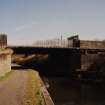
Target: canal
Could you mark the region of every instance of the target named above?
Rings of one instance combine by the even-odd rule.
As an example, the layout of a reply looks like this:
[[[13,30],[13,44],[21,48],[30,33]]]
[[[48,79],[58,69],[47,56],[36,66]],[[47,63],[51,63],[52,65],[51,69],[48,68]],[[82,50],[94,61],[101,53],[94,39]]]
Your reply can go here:
[[[76,80],[70,80],[66,78],[54,78],[50,77],[52,78],[48,78],[50,87],[48,88],[50,89],[48,89],[55,104],[56,105],[105,105],[105,85],[102,83],[91,83],[83,82]]]

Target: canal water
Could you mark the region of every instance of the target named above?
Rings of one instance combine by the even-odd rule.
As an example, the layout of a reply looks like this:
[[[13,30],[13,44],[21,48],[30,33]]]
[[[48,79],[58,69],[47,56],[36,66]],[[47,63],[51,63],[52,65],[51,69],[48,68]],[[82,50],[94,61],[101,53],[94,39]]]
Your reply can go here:
[[[93,83],[83,82],[75,80],[70,80],[66,78],[58,78],[52,77],[54,78],[49,77],[51,78],[48,78],[50,87],[48,88],[50,89],[48,89],[53,100],[55,104],[56,105],[105,105],[105,87],[103,83]]]

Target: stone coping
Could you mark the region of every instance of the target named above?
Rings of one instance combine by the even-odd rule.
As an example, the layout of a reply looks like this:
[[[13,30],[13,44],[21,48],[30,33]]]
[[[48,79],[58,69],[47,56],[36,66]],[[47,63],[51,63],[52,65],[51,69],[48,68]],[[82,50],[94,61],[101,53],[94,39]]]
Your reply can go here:
[[[0,55],[12,55],[13,54],[13,50],[9,48],[6,48],[0,51]]]

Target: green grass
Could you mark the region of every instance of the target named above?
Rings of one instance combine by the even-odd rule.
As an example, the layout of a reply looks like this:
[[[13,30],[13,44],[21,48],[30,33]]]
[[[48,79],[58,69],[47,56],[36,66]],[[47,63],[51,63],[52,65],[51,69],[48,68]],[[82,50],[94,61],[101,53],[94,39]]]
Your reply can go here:
[[[0,51],[4,51],[4,48],[0,48]]]
[[[24,105],[45,105],[41,90],[41,82],[37,72],[32,70],[30,70],[28,71],[29,75],[28,81],[26,85],[27,85],[26,88],[25,93],[26,93],[24,97]]]
[[[0,81],[2,81],[8,79],[14,71],[12,69],[11,71],[7,73],[3,76],[0,76]]]

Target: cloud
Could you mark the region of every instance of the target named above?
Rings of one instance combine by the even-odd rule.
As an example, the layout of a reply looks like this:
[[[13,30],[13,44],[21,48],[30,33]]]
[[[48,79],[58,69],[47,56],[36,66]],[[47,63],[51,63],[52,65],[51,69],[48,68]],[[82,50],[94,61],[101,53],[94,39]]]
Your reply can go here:
[[[28,29],[34,28],[32,27],[36,24],[34,23],[30,23],[32,24],[27,24],[19,26],[15,29],[17,31],[15,32],[20,32],[26,30],[30,30]]]

